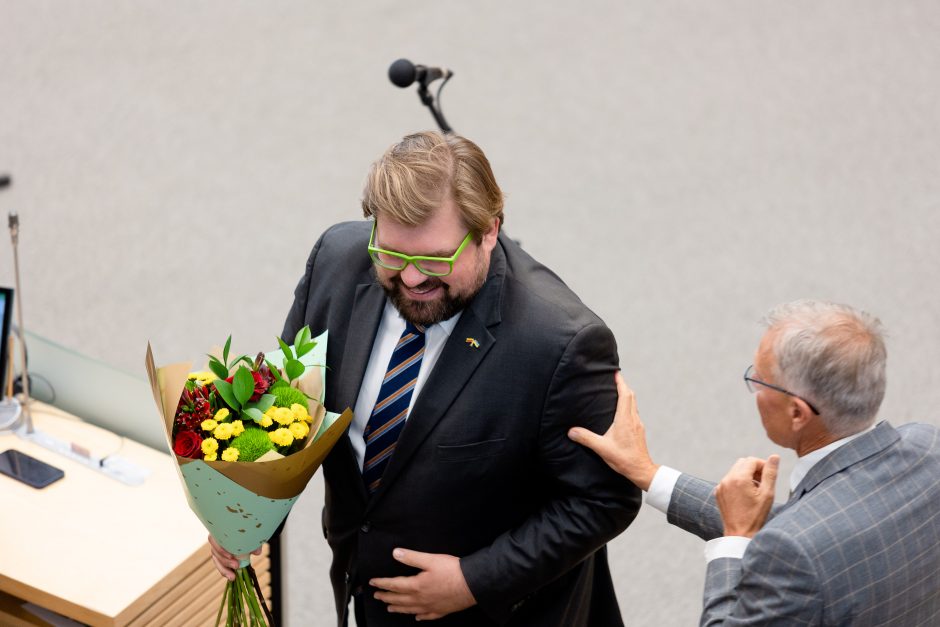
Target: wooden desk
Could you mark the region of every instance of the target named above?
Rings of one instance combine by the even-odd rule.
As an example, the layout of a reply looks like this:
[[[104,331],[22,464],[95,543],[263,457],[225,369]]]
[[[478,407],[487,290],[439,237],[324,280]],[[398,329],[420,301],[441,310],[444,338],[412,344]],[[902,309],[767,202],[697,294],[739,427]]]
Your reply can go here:
[[[131,487],[87,467],[10,434],[0,435],[0,451],[14,448],[64,470],[64,478],[40,491],[0,474],[0,591],[7,593],[0,600],[0,624],[46,625],[22,608],[15,597],[49,609],[80,622],[95,626],[152,625],[213,625],[225,584],[210,560],[207,533],[188,506],[173,460],[170,456],[78,420],[51,407],[33,403],[33,419],[37,429],[81,443],[96,455],[116,453],[152,471],[143,485]],[[253,559],[266,597],[270,599],[269,558],[264,554]]]

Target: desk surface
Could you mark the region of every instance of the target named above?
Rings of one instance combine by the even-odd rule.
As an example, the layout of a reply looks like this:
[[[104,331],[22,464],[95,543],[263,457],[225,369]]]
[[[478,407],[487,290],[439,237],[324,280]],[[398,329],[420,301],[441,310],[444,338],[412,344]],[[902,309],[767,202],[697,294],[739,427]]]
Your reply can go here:
[[[102,456],[114,452],[150,470],[151,474],[142,485],[132,487],[9,433],[0,435],[0,451],[14,448],[63,470],[65,477],[40,491],[0,474],[0,590],[90,624],[122,624],[171,588],[173,582],[198,566],[208,555],[207,532],[189,508],[172,459],[168,455],[75,419],[53,408],[35,403],[32,411],[36,428],[57,436],[70,438]]]

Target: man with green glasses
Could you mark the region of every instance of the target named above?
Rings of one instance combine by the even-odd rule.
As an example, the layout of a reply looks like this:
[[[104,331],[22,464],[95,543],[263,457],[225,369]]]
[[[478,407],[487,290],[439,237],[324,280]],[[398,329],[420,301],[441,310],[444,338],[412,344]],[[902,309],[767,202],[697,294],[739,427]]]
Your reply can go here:
[[[576,419],[601,432],[609,426],[617,398],[613,375],[618,366],[615,340],[607,327],[553,274],[502,233],[503,198],[484,153],[472,142],[459,136],[429,132],[410,135],[390,148],[371,168],[361,200],[366,221],[334,225],[319,239],[310,256],[281,336],[291,338],[302,325],[330,333],[326,403],[330,409],[354,407],[355,421],[324,463],[326,502],[323,516],[324,532],[333,552],[331,575],[339,625],[347,625],[351,599],[358,627],[398,626],[435,618],[441,626],[535,625],[565,627],[622,625],[606,559],[605,543],[629,526],[640,506],[639,490],[565,435]]]

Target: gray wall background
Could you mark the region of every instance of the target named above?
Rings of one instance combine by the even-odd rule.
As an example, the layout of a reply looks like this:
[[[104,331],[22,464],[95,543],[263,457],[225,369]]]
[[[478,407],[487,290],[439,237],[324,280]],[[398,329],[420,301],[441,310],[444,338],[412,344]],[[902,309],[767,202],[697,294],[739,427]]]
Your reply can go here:
[[[148,339],[160,363],[195,358],[230,333],[245,352],[274,345],[310,248],[321,231],[336,221],[357,218],[360,187],[369,163],[404,133],[433,126],[414,93],[392,87],[384,72],[397,57],[456,69],[442,99],[450,123],[485,148],[508,198],[506,229],[538,258],[556,270],[615,330],[626,379],[635,387],[656,460],[717,480],[739,455],[772,453],[741,379],[762,331],[755,321],[773,304],[803,296],[847,302],[879,314],[890,331],[889,388],[882,416],[896,423],[918,420],[940,424],[940,296],[937,289],[940,230],[940,4],[922,1],[519,2],[329,2],[0,0],[0,172],[12,172],[16,187],[0,194],[0,210],[20,212],[24,315],[28,329],[140,376]],[[635,524],[611,545],[611,562],[629,625],[690,625],[697,620],[703,576],[702,543],[665,524],[660,513],[644,510]],[[317,479],[292,515],[289,528],[289,625],[326,625],[331,608],[327,551],[317,522],[323,489]],[[0,285],[14,281],[9,237],[0,238]],[[139,421],[156,420],[150,406],[139,408]],[[793,463],[785,454],[783,478]]]

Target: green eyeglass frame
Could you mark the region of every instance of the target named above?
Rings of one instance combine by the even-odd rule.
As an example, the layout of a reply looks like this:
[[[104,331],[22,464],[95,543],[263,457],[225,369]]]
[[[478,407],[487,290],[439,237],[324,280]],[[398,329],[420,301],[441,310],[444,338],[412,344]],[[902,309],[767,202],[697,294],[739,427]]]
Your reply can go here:
[[[453,266],[456,260],[472,239],[472,232],[468,232],[459,246],[452,256],[448,257],[420,256],[410,256],[398,252],[381,249],[374,246],[376,225],[373,220],[372,232],[369,239],[368,251],[373,262],[380,267],[396,271],[403,271],[410,264],[414,265],[417,270],[427,276],[439,277],[450,275],[453,270]]]

